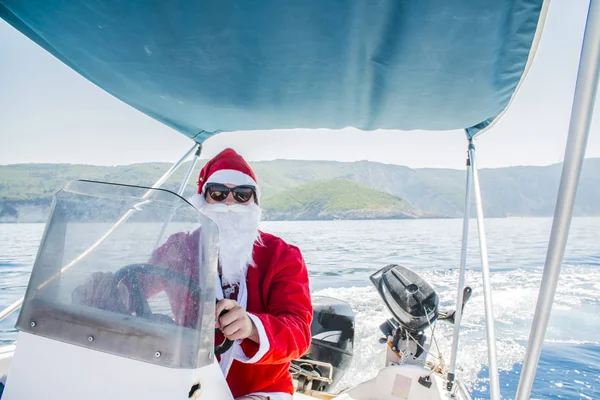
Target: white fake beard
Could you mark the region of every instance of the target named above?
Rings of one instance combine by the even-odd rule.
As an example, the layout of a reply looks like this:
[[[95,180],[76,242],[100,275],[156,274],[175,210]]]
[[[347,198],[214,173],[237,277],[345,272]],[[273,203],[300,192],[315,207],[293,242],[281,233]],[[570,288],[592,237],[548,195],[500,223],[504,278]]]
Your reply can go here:
[[[254,265],[253,250],[255,242],[260,241],[259,225],[261,217],[261,209],[257,204],[251,203],[247,205],[235,204],[231,205],[219,204],[208,204],[202,196],[201,199],[194,199],[198,204],[194,204],[200,211],[215,222],[219,231],[219,259],[222,271],[222,285],[229,285],[239,284],[245,277],[247,268]]]

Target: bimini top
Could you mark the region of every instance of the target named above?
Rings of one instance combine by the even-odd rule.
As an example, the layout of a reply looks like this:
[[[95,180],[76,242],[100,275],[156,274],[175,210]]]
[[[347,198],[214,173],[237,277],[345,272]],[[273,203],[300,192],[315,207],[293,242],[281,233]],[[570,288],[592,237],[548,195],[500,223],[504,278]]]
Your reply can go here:
[[[305,128],[339,129],[350,126],[361,129],[436,130],[466,129],[471,137],[491,124],[507,108],[529,65],[542,27],[547,4],[542,0],[240,0],[103,1],[90,0],[0,0],[0,17],[92,82],[126,103],[186,135],[201,141],[221,131]]]

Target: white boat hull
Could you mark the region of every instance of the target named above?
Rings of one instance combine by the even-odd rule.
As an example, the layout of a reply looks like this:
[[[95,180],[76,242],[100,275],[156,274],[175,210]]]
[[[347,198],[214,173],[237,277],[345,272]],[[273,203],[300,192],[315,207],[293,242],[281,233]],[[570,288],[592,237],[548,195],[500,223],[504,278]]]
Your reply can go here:
[[[89,349],[26,333],[20,331],[16,348],[3,354],[2,366],[10,366],[8,371],[0,371],[0,375],[8,375],[5,389],[1,400],[46,399],[56,399],[65,400],[72,399],[99,400],[134,399],[155,400],[171,398],[176,399],[187,399],[193,384],[201,383],[200,391],[192,399],[232,399],[229,389],[219,367],[216,362],[198,369],[183,369],[169,368]]]
[[[86,398],[86,400],[103,399],[167,398],[166,394],[180,393],[175,398],[187,399],[189,376],[173,379],[163,375],[178,370],[158,368],[152,365],[81,348],[31,335],[20,334],[20,343],[27,345],[26,359],[32,354],[36,354],[37,363],[27,363],[27,370],[23,371],[24,365],[19,363],[19,358],[12,363],[17,345],[0,347],[0,381],[7,383],[2,400],[48,398],[48,393],[52,393],[62,400]],[[317,392],[294,394],[294,400],[336,399],[341,400],[440,400],[449,398],[443,378],[424,367],[416,365],[396,365],[381,369],[375,378],[359,384],[341,393],[335,394]],[[204,385],[203,391],[192,398],[203,399],[223,399],[230,398],[229,390],[217,384],[225,382],[216,363],[212,368],[207,367],[194,371],[200,381],[210,381],[211,385]],[[461,386],[457,386],[454,400],[470,400],[470,396]],[[34,376],[47,378],[47,382],[54,382],[55,388],[33,383]],[[431,384],[429,388],[419,383],[419,377],[430,375]],[[83,362],[89,366],[85,369],[70,368],[67,374],[63,368],[69,364],[75,367]],[[163,387],[160,382],[176,384],[172,387]],[[109,384],[113,378],[118,378],[120,384]],[[119,366],[115,365],[115,361],[129,364]],[[57,368],[57,364],[61,364],[62,368]],[[127,387],[132,391],[122,390]],[[47,342],[53,342],[49,347]]]

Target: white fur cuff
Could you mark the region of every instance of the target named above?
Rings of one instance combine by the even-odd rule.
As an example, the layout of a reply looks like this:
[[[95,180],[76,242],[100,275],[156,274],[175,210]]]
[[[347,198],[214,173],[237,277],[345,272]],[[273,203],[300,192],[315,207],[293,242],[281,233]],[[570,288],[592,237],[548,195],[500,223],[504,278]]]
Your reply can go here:
[[[257,362],[269,351],[270,347],[270,343],[267,336],[264,326],[261,320],[257,316],[250,313],[247,314],[253,322],[257,329],[259,336],[259,349],[253,357],[249,358],[243,351],[240,345],[240,352],[236,355],[236,359],[242,362],[251,364]]]

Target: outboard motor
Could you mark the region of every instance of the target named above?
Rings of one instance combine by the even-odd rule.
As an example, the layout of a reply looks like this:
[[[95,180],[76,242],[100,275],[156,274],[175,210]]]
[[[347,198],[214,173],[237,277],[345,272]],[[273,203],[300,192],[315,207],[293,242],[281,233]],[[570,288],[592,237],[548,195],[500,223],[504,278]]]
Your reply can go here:
[[[396,265],[388,265],[369,277],[394,318],[388,320],[379,327],[385,336],[381,343],[386,343],[393,354],[388,354],[386,365],[400,361],[404,363],[422,362],[427,353],[429,345],[424,334],[424,330],[436,321],[439,315],[438,309],[439,301],[438,297],[432,286],[417,274],[404,266]]]
[[[311,327],[312,342],[308,352],[302,358],[292,361],[291,371],[296,384],[296,391],[304,393],[315,391],[326,392],[331,390],[340,380],[350,365],[353,355],[354,333],[354,313],[348,304],[338,299],[322,296],[324,297],[313,297],[313,321]]]

